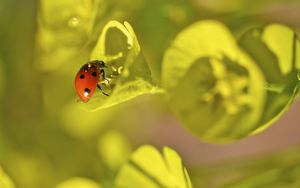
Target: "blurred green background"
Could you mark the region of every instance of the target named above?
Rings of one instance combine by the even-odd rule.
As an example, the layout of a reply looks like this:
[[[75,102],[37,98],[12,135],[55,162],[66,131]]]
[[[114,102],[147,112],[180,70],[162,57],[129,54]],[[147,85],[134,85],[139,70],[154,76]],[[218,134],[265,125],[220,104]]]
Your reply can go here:
[[[105,187],[111,187],[117,171],[120,166],[134,149],[143,144],[152,144],[158,147],[167,145],[175,149],[182,157],[190,173],[194,187],[217,187],[228,181],[240,169],[253,167],[252,172],[262,171],[280,163],[273,162],[267,165],[264,160],[280,160],[287,171],[293,166],[299,169],[300,159],[295,157],[290,160],[287,156],[299,155],[300,133],[300,103],[295,104],[274,126],[265,132],[229,145],[221,146],[204,143],[183,129],[170,112],[161,96],[143,96],[129,102],[104,110],[93,112],[86,111],[79,106],[73,84],[74,77],[79,67],[86,62],[104,25],[108,20],[129,21],[136,32],[145,57],[151,69],[154,81],[160,83],[162,56],[171,41],[180,30],[197,20],[206,19],[216,19],[226,24],[237,37],[248,28],[274,22],[286,24],[300,34],[300,2],[296,0],[264,0],[258,1],[236,0],[117,0],[80,0],[70,1],[48,0],[34,1],[0,0],[0,6],[0,165],[11,178],[18,188],[46,188],[55,187],[58,183],[73,177],[85,177],[91,179]],[[227,178],[217,176],[217,171],[229,174]],[[236,166],[235,171],[230,168],[234,163]],[[289,166],[281,161],[290,161]],[[274,153],[274,157],[264,158]],[[276,153],[283,150],[289,150],[283,153]]]

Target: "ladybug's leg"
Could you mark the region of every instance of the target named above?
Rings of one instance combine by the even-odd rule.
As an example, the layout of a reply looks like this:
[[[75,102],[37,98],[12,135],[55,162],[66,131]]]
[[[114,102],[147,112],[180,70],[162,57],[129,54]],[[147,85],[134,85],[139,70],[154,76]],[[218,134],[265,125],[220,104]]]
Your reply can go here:
[[[106,78],[105,73],[105,72],[102,68],[100,71],[100,73],[102,76],[102,78],[108,82],[110,81]]]
[[[109,80],[105,77],[105,73],[103,69],[100,69],[100,74],[101,74],[103,79],[107,81],[108,84]],[[104,95],[109,96],[107,93],[103,92],[103,91],[99,84],[97,84],[97,87],[101,90]]]
[[[107,93],[103,92],[103,91],[99,84],[97,84],[98,90],[99,88],[102,92],[102,94],[106,95],[104,96],[109,96]]]

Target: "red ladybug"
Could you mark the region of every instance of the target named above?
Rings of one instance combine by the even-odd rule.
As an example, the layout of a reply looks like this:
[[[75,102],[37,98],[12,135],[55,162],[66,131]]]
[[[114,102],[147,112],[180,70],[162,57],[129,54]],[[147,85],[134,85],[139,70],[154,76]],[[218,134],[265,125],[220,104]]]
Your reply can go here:
[[[101,90],[102,90],[99,84],[98,83],[100,80],[100,76],[102,76],[104,80],[105,78],[104,69],[102,68],[106,68],[104,61],[94,60],[82,66],[78,72],[75,78],[75,88],[78,95],[81,99],[85,103],[89,101],[89,100],[93,95],[97,87]],[[102,92],[103,94],[108,96],[106,93]]]

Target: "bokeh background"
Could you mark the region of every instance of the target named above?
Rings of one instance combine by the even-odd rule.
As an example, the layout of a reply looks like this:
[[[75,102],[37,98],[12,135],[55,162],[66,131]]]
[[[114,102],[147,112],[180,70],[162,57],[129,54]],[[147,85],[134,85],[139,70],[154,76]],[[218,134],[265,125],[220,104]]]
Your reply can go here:
[[[212,178],[218,164],[226,166],[240,162],[245,165],[271,155],[292,150],[298,152],[300,141],[300,102],[296,103],[274,126],[264,132],[229,145],[214,145],[203,142],[184,129],[172,114],[160,95],[138,97],[134,100],[105,110],[90,112],[79,107],[73,84],[74,77],[79,67],[87,61],[94,45],[105,23],[110,20],[130,21],[140,41],[144,55],[151,68],[154,79],[159,85],[162,55],[174,37],[181,29],[197,20],[206,19],[216,19],[226,24],[236,36],[250,27],[276,22],[288,25],[299,34],[300,28],[300,0],[264,0],[258,1],[236,0],[125,0],[78,0],[74,1],[42,0],[38,1],[34,0],[19,1],[15,0],[0,0],[0,165],[19,188],[50,188],[69,178],[78,176],[90,178],[106,187],[111,186],[117,170],[135,148],[143,144],[152,144],[158,148],[167,145],[176,150],[182,157],[188,169],[191,169],[191,177],[195,185],[204,185],[206,181],[219,181]]]

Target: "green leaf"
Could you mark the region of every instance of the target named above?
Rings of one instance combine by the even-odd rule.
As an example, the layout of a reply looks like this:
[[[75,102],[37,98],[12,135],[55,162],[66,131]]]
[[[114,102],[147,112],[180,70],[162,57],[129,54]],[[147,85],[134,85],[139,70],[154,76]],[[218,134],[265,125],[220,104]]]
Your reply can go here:
[[[125,21],[124,25],[116,21],[110,21],[104,28],[95,47],[91,56],[91,60],[101,60],[105,62],[108,67],[106,70],[106,76],[109,82],[104,83],[100,86],[104,89],[104,92],[109,93],[109,97],[103,95],[101,91],[95,93],[93,97],[88,104],[84,104],[85,107],[91,110],[96,110],[106,108],[129,100],[141,95],[162,92],[162,90],[156,87],[153,83],[150,70],[141,52],[141,49],[135,34],[130,24]]]
[[[101,188],[101,186],[95,182],[86,178],[76,177],[74,178],[72,178],[61,183],[54,188]]]
[[[226,143],[239,139],[248,135],[259,126],[258,123],[261,117],[265,99],[265,81],[262,73],[251,58],[248,57],[246,53],[239,48],[229,30],[222,24],[216,21],[201,21],[192,25],[180,32],[166,52],[163,61],[163,69],[162,82],[163,86],[168,92],[170,104],[177,117],[182,121],[185,126],[202,139],[209,142]]]
[[[173,187],[182,188],[192,188],[191,182],[187,172],[183,165],[181,160],[177,153],[171,149],[166,146],[163,150],[163,155],[157,150],[154,147],[146,145],[147,146],[143,146],[133,153],[129,162],[122,167],[116,179],[116,183],[117,187],[124,188],[142,187],[145,188],[175,188]]]
[[[265,85],[267,92],[266,104],[261,122],[262,126],[253,133],[256,133],[266,129],[281,117],[290,107],[293,103],[299,91],[299,86],[300,82],[298,77],[299,73],[300,53],[300,43],[294,31],[286,26],[278,24],[272,24],[262,28],[253,29],[247,32],[240,38],[239,43],[255,61],[265,75],[267,83]]]
[[[13,182],[11,180],[4,172],[0,166],[0,187],[3,188],[15,188],[15,186]]]

